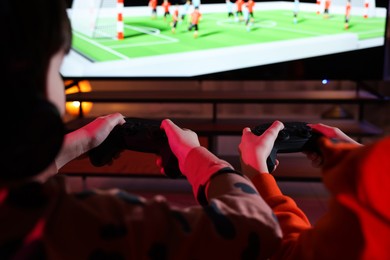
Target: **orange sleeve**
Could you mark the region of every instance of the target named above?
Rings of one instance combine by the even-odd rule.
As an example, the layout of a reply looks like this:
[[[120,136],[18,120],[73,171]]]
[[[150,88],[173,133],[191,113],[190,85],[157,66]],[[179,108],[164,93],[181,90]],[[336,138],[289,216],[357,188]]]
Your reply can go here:
[[[257,190],[272,209],[277,217],[283,232],[282,244],[280,248],[271,259],[300,259],[304,260],[313,259],[390,259],[390,241],[384,237],[390,237],[390,210],[388,206],[390,175],[390,162],[389,158],[390,136],[380,141],[371,145],[361,146],[351,143],[338,142],[325,138],[319,139],[319,144],[324,161],[322,169],[323,182],[330,194],[328,210],[312,227],[305,215],[298,207],[292,199],[282,194],[273,176],[269,174],[257,174],[252,180]]]
[[[293,249],[296,245],[296,242],[302,232],[311,228],[311,225],[308,219],[302,210],[297,205],[293,199],[288,196],[282,194],[274,178],[271,174],[265,173],[256,175],[252,180],[256,188],[267,203],[273,210],[275,215],[276,215],[283,233],[282,245],[276,257],[283,256],[280,258],[284,259]]]

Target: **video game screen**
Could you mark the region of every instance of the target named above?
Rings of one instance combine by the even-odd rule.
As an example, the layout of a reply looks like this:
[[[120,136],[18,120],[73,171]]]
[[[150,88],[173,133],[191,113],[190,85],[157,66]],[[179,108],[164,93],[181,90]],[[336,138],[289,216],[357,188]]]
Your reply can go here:
[[[297,79],[301,80],[314,79],[329,79],[366,80],[383,78],[384,68],[388,1],[362,0],[277,1],[225,0],[216,1],[184,0],[73,0],[68,11],[73,30],[72,50],[65,58],[61,71],[62,76],[67,79],[84,78],[156,79],[167,78],[211,79],[244,79],[274,80]]]

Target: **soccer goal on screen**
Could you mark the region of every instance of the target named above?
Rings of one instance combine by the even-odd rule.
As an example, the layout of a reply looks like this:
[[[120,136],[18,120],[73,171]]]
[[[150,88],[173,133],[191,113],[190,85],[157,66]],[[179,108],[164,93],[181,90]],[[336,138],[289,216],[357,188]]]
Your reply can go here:
[[[123,18],[122,14],[124,3],[123,5],[123,0],[73,0],[72,6],[70,12],[70,18],[73,30],[92,38],[112,38],[120,40],[124,38],[123,27]]]

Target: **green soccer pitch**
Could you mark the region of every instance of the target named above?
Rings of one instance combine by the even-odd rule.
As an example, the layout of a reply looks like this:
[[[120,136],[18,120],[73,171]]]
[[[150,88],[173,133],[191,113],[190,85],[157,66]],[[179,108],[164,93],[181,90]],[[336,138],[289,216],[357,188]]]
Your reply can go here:
[[[359,41],[373,38],[384,37],[385,31],[385,17],[378,17],[364,18],[360,16],[351,16],[348,31],[344,27],[344,14],[333,14],[327,19],[313,12],[301,11],[298,16],[298,22],[294,24],[292,10],[255,10],[254,15],[254,20],[248,32],[244,21],[237,22],[234,18],[228,19],[226,12],[202,14],[202,18],[199,24],[198,38],[194,38],[194,31],[188,31],[188,20],[178,23],[175,33],[171,32],[171,17],[167,17],[166,22],[161,15],[154,19],[149,16],[131,17],[124,17],[124,40],[104,39],[93,39],[76,32],[73,33],[73,49],[93,62],[111,61],[160,55],[184,53],[201,50],[209,50],[218,48],[239,46],[307,38],[326,35],[334,35],[348,33],[353,33],[357,34]]]

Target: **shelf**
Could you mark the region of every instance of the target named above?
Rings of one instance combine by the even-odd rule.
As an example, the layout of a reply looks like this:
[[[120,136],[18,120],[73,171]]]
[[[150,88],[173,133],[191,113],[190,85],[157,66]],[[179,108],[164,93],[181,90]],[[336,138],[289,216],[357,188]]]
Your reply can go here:
[[[279,161],[279,165],[275,171],[271,174],[278,180],[289,181],[321,181],[321,168],[316,168],[311,165],[311,161],[309,161],[303,153],[291,153],[289,154],[278,154],[277,158]],[[239,156],[221,156],[221,158],[227,161],[236,169],[240,171],[241,169]]]
[[[196,132],[200,136],[236,135],[241,135],[244,127],[253,127],[263,123],[273,122],[276,118],[260,119],[217,119],[216,121],[212,121],[212,119],[172,119],[175,123],[181,127],[190,129]],[[352,119],[338,120],[340,119],[326,120],[314,120],[305,122],[309,123],[317,123],[320,121],[324,124],[337,127],[350,136],[357,137],[366,137],[375,136],[383,134],[383,130],[368,122],[364,121],[357,121]],[[78,118],[71,121],[66,124],[67,130],[70,131],[80,128],[93,120],[95,118]],[[296,121],[291,119],[283,121]]]
[[[258,91],[175,91],[170,90],[166,91],[104,91],[82,92],[70,94],[66,95],[67,101],[78,101],[99,102],[103,103],[116,102],[147,103],[238,103],[327,103],[358,103],[362,102],[366,103],[373,102],[377,102],[383,100],[374,95],[364,90],[322,91],[284,91],[278,92],[274,91],[270,92]]]

